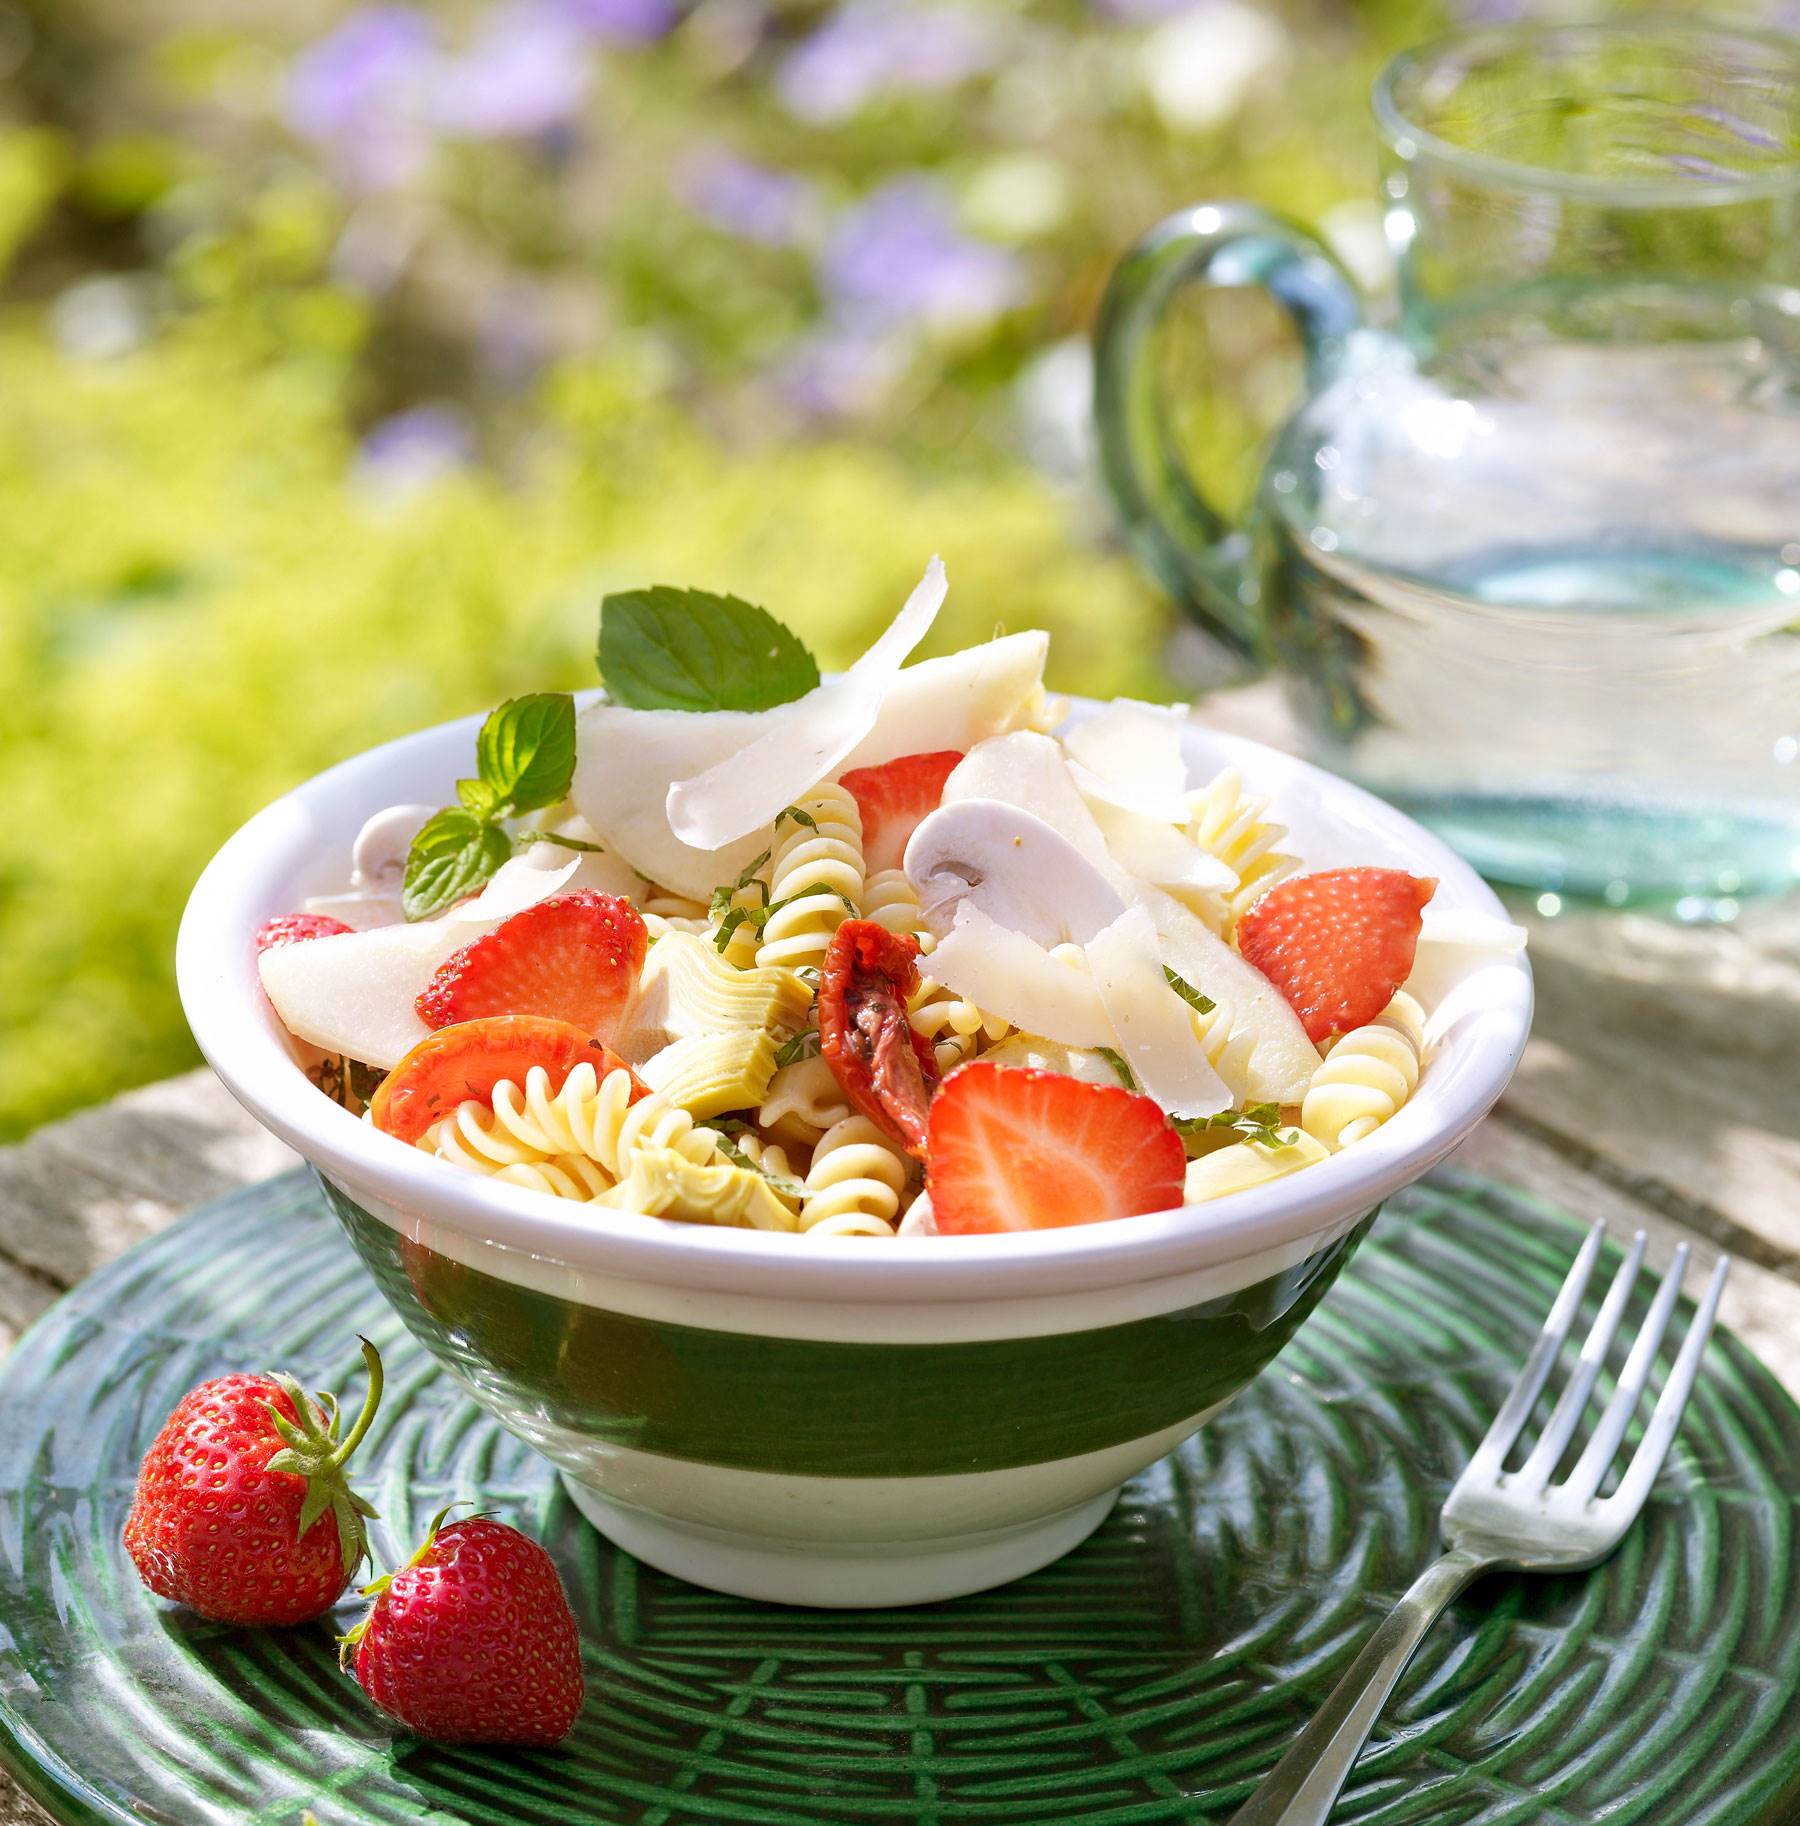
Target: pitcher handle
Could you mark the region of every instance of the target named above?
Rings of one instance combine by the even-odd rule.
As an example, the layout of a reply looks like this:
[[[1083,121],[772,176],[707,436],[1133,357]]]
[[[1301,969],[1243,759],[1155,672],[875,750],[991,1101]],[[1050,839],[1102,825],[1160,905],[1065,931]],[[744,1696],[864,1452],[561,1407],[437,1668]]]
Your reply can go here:
[[[1317,238],[1300,226],[1247,203],[1196,205],[1165,218],[1126,253],[1111,278],[1095,331],[1095,410],[1102,467],[1129,542],[1141,560],[1231,646],[1251,657],[1261,657],[1261,579],[1254,573],[1251,536],[1210,506],[1174,445],[1154,357],[1154,333],[1174,295],[1190,281],[1215,286],[1260,285],[1286,309],[1304,345],[1309,391],[1333,360],[1345,337],[1362,323],[1361,301],[1345,270]]]

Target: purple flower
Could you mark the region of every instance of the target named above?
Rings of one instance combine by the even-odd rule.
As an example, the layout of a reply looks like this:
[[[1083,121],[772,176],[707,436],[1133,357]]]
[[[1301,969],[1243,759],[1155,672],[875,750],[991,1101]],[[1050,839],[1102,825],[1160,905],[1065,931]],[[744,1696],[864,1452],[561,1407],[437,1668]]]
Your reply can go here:
[[[839,324],[860,330],[883,329],[909,322],[945,330],[983,323],[1015,305],[1024,293],[1023,273],[1016,259],[1007,251],[964,235],[956,226],[941,192],[928,180],[910,176],[889,182],[841,219],[822,258],[821,279]]]
[[[882,404],[905,369],[911,352],[908,344],[896,338],[826,328],[794,344],[774,373],[775,388],[791,408],[808,418],[829,421],[857,418],[872,412]]]
[[[558,8],[576,27],[595,38],[616,43],[646,43],[666,35],[674,26],[679,16],[674,0],[556,0]]]
[[[800,175],[746,161],[719,147],[702,150],[685,161],[677,174],[677,190],[688,207],[704,221],[742,239],[764,246],[791,246],[804,240],[818,215],[818,199],[813,185]]]
[[[850,0],[788,55],[777,74],[775,86],[786,108],[797,117],[821,124],[850,119],[870,98],[885,92],[944,90],[995,65],[1001,50],[1000,35],[991,19],[955,3],[914,4],[904,0]]]
[[[385,498],[399,497],[468,465],[474,450],[466,421],[454,408],[439,404],[427,404],[404,410],[378,422],[364,435],[355,465],[358,479],[372,493]]]
[[[575,120],[586,98],[590,74],[586,38],[558,4],[523,0],[492,12],[469,47],[443,65],[435,95],[435,115],[446,132],[469,138],[533,138],[551,134]]]
[[[423,13],[401,5],[378,5],[354,13],[298,57],[288,80],[287,113],[293,129],[327,148],[345,183],[364,192],[398,187],[415,175],[430,154],[432,136],[427,118],[429,87],[438,58],[433,27]]]
[[[1206,0],[1093,0],[1096,10],[1121,23],[1136,24],[1154,23],[1206,3]]]

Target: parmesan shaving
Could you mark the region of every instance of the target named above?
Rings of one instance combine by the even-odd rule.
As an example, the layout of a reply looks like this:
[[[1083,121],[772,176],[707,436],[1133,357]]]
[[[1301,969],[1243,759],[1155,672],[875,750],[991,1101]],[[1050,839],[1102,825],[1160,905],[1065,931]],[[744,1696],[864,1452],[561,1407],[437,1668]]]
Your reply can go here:
[[[1032,939],[997,922],[966,900],[957,910],[954,927],[936,946],[925,963],[932,979],[1019,1030],[1070,1046],[1113,1045],[1113,1031],[1094,981],[1083,972],[1060,963]]]
[[[1239,886],[1239,877],[1229,866],[1191,840],[1171,823],[1159,821],[1100,798],[1089,798],[1089,807],[1114,861],[1129,874],[1158,887],[1172,891],[1229,895]]]
[[[1187,770],[1180,740],[1186,710],[1121,699],[1073,726],[1063,738],[1074,776],[1084,793],[1168,825],[1184,823],[1190,814],[1186,801]]]
[[[1086,944],[1086,957],[1119,1052],[1130,1066],[1142,1091],[1176,1117],[1209,1116],[1232,1105],[1231,1093],[1207,1059],[1185,1003],[1168,984],[1159,960],[1157,932],[1148,911],[1132,907]]]
[[[948,591],[942,562],[934,556],[922,580],[883,635],[841,677],[821,685],[792,704],[763,713],[761,732],[746,746],[703,771],[669,786],[664,804],[669,827],[677,839],[693,848],[713,850],[766,828],[783,809],[836,770],[875,727],[885,698],[904,662],[931,627]]]

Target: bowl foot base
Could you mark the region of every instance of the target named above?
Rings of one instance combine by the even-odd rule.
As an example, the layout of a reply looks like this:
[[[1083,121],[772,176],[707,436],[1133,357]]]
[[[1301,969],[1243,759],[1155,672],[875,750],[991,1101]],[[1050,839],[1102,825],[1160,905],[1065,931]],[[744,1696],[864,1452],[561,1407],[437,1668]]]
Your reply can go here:
[[[1120,1493],[1116,1488],[1062,1512],[1016,1527],[954,1537],[897,1543],[869,1551],[829,1548],[801,1541],[784,1542],[687,1523],[619,1504],[565,1475],[562,1482],[579,1511],[615,1544],[655,1568],[716,1591],[757,1600],[821,1608],[884,1608],[945,1600],[1001,1585],[1044,1567],[1086,1539],[1106,1517]]]

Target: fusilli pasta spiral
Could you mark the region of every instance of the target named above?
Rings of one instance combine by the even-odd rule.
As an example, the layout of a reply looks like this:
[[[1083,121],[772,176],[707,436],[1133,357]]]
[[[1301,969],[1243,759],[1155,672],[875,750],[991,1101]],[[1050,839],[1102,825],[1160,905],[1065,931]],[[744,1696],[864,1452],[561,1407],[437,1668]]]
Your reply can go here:
[[[910,1171],[906,1161],[873,1121],[863,1115],[851,1115],[833,1124],[818,1141],[805,1181],[799,1220],[801,1229],[811,1236],[892,1236]]]
[[[566,1199],[589,1202],[599,1197],[611,1187],[610,1177],[600,1165],[579,1155],[569,1155],[532,1162],[520,1162],[499,1169],[492,1174],[498,1180]]]
[[[771,903],[776,907],[764,925],[755,959],[760,966],[781,965],[796,969],[820,966],[834,930],[846,918],[858,916],[864,887],[861,819],[853,796],[839,784],[826,782],[801,797],[797,807],[813,821],[809,824],[784,817],[775,843],[770,874]]]
[[[740,969],[751,969],[758,961],[759,937],[756,925],[747,919],[736,926],[719,951],[727,962]],[[767,884],[757,882],[735,890],[730,899],[731,908],[756,908],[766,904],[768,893]],[[719,925],[712,922],[707,930],[716,945]]]
[[[1423,1045],[1423,1010],[1412,996],[1400,990],[1376,1021],[1343,1034],[1334,1044],[1312,1077],[1301,1106],[1301,1127],[1335,1152],[1367,1136],[1397,1112],[1418,1085]]]
[[[1298,867],[1297,859],[1275,847],[1286,834],[1285,826],[1261,820],[1268,799],[1244,794],[1241,777],[1235,768],[1225,768],[1204,789],[1187,795],[1192,817],[1187,831],[1194,841],[1238,874],[1239,886],[1227,899],[1228,930],[1258,897]]]
[[[797,1214],[800,1208],[804,1190],[783,1146],[756,1133],[746,1131],[733,1136],[733,1145],[772,1182],[770,1188],[775,1197],[789,1209]]]
[[[934,980],[924,977],[908,1002],[908,1020],[914,1031],[930,1043],[940,1076],[972,1057],[986,1045],[996,1043],[1010,1032],[1010,1024],[1002,1017],[989,1014]]]
[[[591,1064],[577,1065],[553,1096],[548,1075],[540,1066],[530,1069],[523,1089],[504,1079],[493,1088],[491,1110],[479,1101],[466,1101],[427,1131],[420,1144],[453,1163],[496,1175],[514,1166],[541,1169],[555,1161],[568,1173],[571,1155],[598,1165],[613,1182],[624,1177],[634,1154],[646,1146],[673,1151],[697,1165],[721,1161],[713,1131],[696,1126],[690,1114],[653,1094],[632,1103],[630,1072],[616,1068],[600,1080]]]
[[[779,1068],[771,1079],[766,1096],[756,1114],[760,1129],[809,1146],[830,1127],[851,1113],[849,1103],[827,1061],[817,1053]]]
[[[902,869],[895,868],[878,871],[867,878],[862,903],[864,917],[896,935],[918,935],[922,925],[918,892]]]

